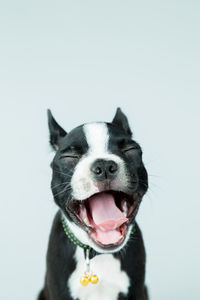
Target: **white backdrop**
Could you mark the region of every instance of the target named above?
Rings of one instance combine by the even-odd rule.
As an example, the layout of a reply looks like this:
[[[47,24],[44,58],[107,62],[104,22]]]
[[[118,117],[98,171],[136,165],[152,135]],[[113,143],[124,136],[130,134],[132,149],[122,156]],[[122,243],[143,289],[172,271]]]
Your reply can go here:
[[[53,217],[57,209],[53,201],[50,189],[51,172],[49,165],[52,154],[48,145],[48,137],[46,109],[51,108],[56,119],[67,131],[84,122],[95,121],[112,121],[117,105],[121,107],[128,117],[136,139],[143,147],[145,163],[149,173],[150,189],[144,199],[137,219],[143,231],[147,254],[147,274],[146,279],[152,300],[200,300],[199,273],[200,262],[199,219],[199,155],[200,151],[199,132],[199,76],[200,64],[199,17],[200,1],[117,1],[68,1],[16,1],[8,0],[0,4],[0,109],[1,147],[0,232],[1,236],[0,257],[0,300],[34,300],[43,284],[45,269],[45,258],[49,233]]]

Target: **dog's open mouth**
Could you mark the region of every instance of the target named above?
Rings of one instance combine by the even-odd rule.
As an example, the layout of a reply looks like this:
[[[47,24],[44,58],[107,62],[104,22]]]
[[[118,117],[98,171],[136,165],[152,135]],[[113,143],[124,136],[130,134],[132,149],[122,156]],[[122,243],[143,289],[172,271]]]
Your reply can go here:
[[[129,195],[122,192],[110,191],[102,192],[93,195],[87,199],[82,201],[75,200],[71,201],[69,209],[70,209],[72,217],[79,223],[88,234],[93,241],[98,245],[102,247],[107,248],[111,246],[116,246],[121,245],[125,238],[128,226],[133,218],[136,214],[141,198],[138,192],[133,194],[134,195]]]

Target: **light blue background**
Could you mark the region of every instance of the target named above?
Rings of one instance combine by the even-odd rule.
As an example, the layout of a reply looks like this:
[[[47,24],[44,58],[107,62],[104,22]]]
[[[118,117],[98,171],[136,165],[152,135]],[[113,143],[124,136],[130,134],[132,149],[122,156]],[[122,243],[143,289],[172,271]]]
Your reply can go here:
[[[48,145],[46,109],[50,108],[58,121],[67,131],[84,122],[100,120],[111,121],[114,115],[116,107],[120,106],[128,116],[136,139],[142,145],[144,152],[144,160],[150,176],[150,188],[139,211],[138,221],[143,231],[147,254],[147,273],[146,280],[152,300],[193,300],[200,299],[199,275],[200,259],[200,247],[199,234],[200,222],[199,175],[200,131],[199,116],[200,109],[199,100],[200,59],[199,18],[200,8],[199,1],[107,1],[68,1],[11,1],[7,0],[0,3],[0,123],[1,132],[0,197],[0,232],[1,236],[0,257],[0,300],[34,300],[43,284],[45,269],[45,256],[50,228],[56,209],[49,187],[51,175],[49,165],[52,154]]]

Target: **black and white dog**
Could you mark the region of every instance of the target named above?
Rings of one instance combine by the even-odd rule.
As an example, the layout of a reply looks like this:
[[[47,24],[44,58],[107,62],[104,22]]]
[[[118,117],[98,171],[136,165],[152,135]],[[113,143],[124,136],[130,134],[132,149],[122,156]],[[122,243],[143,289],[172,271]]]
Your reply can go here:
[[[47,268],[44,287],[39,296],[38,300],[116,300],[120,299],[147,300],[147,291],[144,284],[145,274],[145,252],[141,232],[134,220],[143,196],[147,190],[148,186],[147,172],[142,161],[142,150],[138,143],[133,140],[127,118],[122,111],[118,108],[112,123],[98,122],[85,124],[77,127],[67,134],[58,124],[53,117],[50,111],[48,111],[48,118],[50,134],[50,143],[56,152],[52,164],[53,175],[51,186],[55,201],[60,208],[55,217],[50,236],[47,258]],[[85,274],[86,280],[91,281],[85,268],[89,266],[90,258],[90,269],[96,276],[96,284],[84,282]],[[88,286],[81,285],[79,278],[83,278],[83,284]]]

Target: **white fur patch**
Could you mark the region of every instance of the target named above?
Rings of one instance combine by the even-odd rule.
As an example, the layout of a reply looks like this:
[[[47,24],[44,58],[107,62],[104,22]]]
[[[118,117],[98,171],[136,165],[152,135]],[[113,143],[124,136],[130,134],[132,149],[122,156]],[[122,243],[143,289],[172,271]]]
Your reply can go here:
[[[104,154],[108,152],[108,144],[109,138],[107,125],[104,123],[90,123],[85,125],[84,126],[84,131],[86,136],[87,142],[89,146],[89,151],[90,155],[92,153],[96,155],[100,155]]]
[[[83,249],[77,247],[75,254],[75,259],[77,263],[75,270],[69,278],[68,285],[71,295],[73,299],[86,300],[116,300],[120,292],[126,295],[127,294],[130,283],[128,275],[123,271],[122,272],[120,262],[118,259],[114,258],[112,254],[103,254],[95,256],[90,262],[91,271],[99,277],[99,282],[96,284],[92,284],[90,283],[86,286],[81,286],[80,281],[80,277],[84,275],[85,267],[85,262]]]

